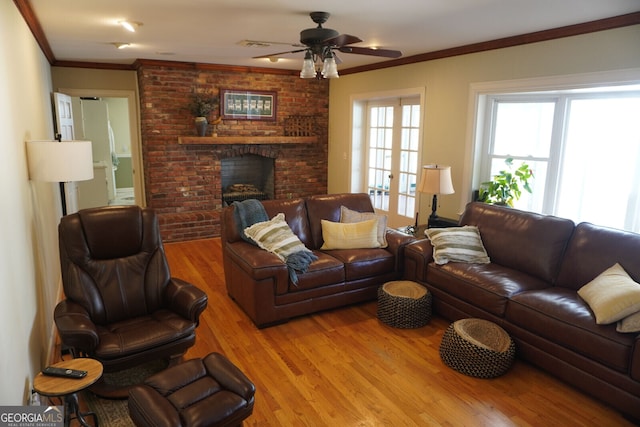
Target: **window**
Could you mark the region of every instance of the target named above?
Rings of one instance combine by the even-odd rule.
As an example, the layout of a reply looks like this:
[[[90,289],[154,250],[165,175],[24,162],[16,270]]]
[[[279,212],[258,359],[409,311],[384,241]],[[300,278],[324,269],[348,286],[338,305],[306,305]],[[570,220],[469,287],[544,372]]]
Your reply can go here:
[[[516,204],[517,208],[569,218],[577,222],[586,221],[617,228],[640,232],[640,128],[638,122],[640,115],[640,85],[629,85],[575,90],[489,94],[480,98],[484,103],[479,110],[484,129],[478,158],[480,167],[475,171],[476,183],[485,181],[505,167],[504,159],[512,157],[516,166],[524,162],[530,165],[535,177],[532,183],[533,194],[523,192],[523,196]]]

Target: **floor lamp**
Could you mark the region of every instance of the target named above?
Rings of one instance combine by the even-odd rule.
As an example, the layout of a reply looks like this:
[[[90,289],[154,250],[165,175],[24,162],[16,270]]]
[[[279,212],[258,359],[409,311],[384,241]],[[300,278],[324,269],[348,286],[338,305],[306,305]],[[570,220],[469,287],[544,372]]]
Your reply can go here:
[[[423,166],[423,168],[420,183],[418,189],[421,193],[433,194],[432,205],[432,212],[429,218],[429,223],[432,223],[438,219],[438,216],[436,212],[437,206],[437,195],[453,194],[454,190],[451,178],[451,170],[450,166],[446,166],[431,164]]]
[[[27,153],[30,179],[36,181],[59,182],[61,192],[63,215],[70,213],[68,207],[69,197],[65,183],[75,181],[81,181],[93,179],[93,161],[91,141],[66,141],[45,140],[41,141],[27,141]]]

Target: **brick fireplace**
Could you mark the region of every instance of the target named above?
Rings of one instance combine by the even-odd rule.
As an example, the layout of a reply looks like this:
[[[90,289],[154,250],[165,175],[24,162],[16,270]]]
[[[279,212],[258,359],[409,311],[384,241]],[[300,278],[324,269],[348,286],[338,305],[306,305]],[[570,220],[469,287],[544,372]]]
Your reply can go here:
[[[223,192],[228,175],[247,167],[248,159],[263,159],[272,181],[266,188],[270,198],[292,198],[327,193],[328,82],[300,79],[297,72],[267,69],[260,70],[210,66],[199,64],[169,63],[142,60],[137,64],[141,103],[141,125],[146,203],[158,213],[163,239],[167,242],[213,237],[220,235],[220,213],[224,205]],[[275,121],[225,120],[217,127],[217,137],[196,138],[193,120],[187,108],[191,91],[196,87],[218,93],[219,89],[247,89],[277,91],[277,117]],[[295,116],[313,117],[314,135],[309,138],[294,138],[286,135],[284,123]],[[227,167],[223,179],[223,164]],[[219,117],[216,111],[211,118]]]

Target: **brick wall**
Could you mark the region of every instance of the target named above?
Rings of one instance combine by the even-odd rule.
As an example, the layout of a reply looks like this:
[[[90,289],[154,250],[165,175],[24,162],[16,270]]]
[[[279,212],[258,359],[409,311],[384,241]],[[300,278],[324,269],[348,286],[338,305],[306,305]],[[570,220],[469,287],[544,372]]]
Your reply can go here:
[[[222,208],[220,170],[220,159],[247,153],[259,154],[275,159],[275,198],[298,197],[327,193],[327,179],[328,81],[300,79],[297,74],[228,67],[206,67],[202,65],[141,61],[138,65],[138,78],[141,102],[141,129],[146,200],[148,206],[155,209],[159,215],[162,237],[167,242],[213,237],[220,235],[220,212]],[[193,87],[218,93],[219,89],[244,89],[277,91],[277,121],[224,120],[217,128],[217,136],[284,135],[284,120],[293,115],[311,115],[316,117],[317,142],[308,144],[228,145],[178,145],[178,136],[196,136],[193,118],[187,108]],[[220,111],[215,111],[210,119],[218,117]]]

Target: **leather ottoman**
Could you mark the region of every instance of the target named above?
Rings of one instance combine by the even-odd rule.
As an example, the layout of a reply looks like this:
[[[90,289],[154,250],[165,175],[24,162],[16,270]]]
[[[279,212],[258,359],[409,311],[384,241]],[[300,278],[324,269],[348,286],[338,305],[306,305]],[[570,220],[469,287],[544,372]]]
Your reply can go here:
[[[225,357],[218,353],[212,353],[202,359],[194,359],[186,361],[149,377],[143,384],[135,386],[130,390],[128,403],[129,415],[136,426],[171,427],[237,426],[253,412],[255,386],[240,370]]]

